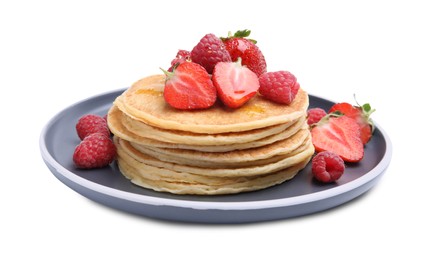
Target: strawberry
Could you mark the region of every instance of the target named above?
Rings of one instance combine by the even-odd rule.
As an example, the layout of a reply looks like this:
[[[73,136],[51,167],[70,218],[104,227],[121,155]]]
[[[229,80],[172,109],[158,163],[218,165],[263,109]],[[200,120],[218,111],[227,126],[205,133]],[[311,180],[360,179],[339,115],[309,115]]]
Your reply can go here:
[[[94,168],[99,168],[104,167],[108,165],[115,159],[116,153],[116,148],[114,144],[111,139],[104,134],[100,133],[95,133],[89,135],[81,141],[79,145],[75,149],[73,156],[73,160],[77,168],[89,169]]]
[[[374,129],[374,125],[372,120],[369,116],[376,110],[371,108],[370,104],[365,104],[362,106],[354,106],[348,103],[344,102],[342,103],[338,103],[334,105],[330,108],[329,113],[337,112],[338,111],[343,114],[349,117],[355,119],[358,124],[360,128],[361,133],[361,137],[363,144],[368,143],[372,136]]]
[[[208,108],[214,104],[217,98],[216,88],[215,88],[207,71],[199,64],[192,62],[184,62],[175,67],[173,72],[163,71],[166,75],[165,87],[163,94],[165,101],[174,108],[187,110]]]
[[[86,114],[79,119],[76,125],[76,130],[79,137],[82,140],[87,136],[93,133],[98,133],[96,132],[102,133],[108,136],[109,137],[110,136],[110,132],[108,128],[106,119],[105,118],[98,115],[92,114]]]
[[[254,96],[259,88],[259,83],[257,75],[242,64],[240,57],[237,62],[219,62],[215,67],[212,76],[212,80],[217,90],[218,96],[225,105],[231,108],[237,108],[241,106]]]
[[[176,56],[171,62],[171,67],[167,70],[170,72],[172,72],[175,65],[182,63],[186,61],[191,61],[190,54],[191,56],[190,51],[183,50],[179,50]]]
[[[263,96],[268,99],[278,103],[289,104],[294,100],[297,93],[300,87],[295,76],[289,72],[285,71],[279,71],[275,72],[269,72],[262,74],[259,78],[260,85],[259,92]]]
[[[204,67],[209,74],[212,73],[215,66],[218,62],[224,62],[231,61],[231,58],[222,41],[222,40],[213,34],[206,34],[200,41],[191,51],[191,61],[199,64]]]
[[[325,117],[311,129],[312,142],[317,152],[328,151],[336,153],[346,162],[358,162],[364,157],[364,149],[362,141],[360,137],[360,128],[355,120],[345,115],[337,117],[332,114]]]
[[[223,42],[231,57],[232,61],[237,61],[240,57],[242,60],[242,64],[246,66],[255,73],[258,77],[267,71],[267,65],[264,56],[259,48],[256,44],[255,40],[244,38],[249,36],[251,32],[250,30],[243,30],[241,31],[237,31],[233,36],[229,32],[229,36],[225,38],[221,38]]]

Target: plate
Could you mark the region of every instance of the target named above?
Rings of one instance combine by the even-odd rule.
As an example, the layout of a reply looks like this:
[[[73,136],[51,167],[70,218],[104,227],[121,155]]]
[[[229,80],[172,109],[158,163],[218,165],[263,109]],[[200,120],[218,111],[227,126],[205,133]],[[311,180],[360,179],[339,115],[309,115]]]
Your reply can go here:
[[[80,141],[75,131],[75,124],[82,115],[90,113],[105,115],[116,97],[125,90],[121,89],[89,98],[72,105],[55,115],[42,130],[39,141],[42,158],[54,176],[67,186],[82,195],[94,201],[119,210],[147,217],[173,221],[204,223],[241,223],[267,221],[301,216],[329,209],[350,201],[363,194],[375,185],[386,170],[390,162],[392,154],[391,140],[376,122],[376,129],[372,138],[365,148],[365,156],[361,162],[354,164],[348,164],[345,173],[336,183],[324,184],[315,181],[312,177],[310,164],[291,180],[276,186],[261,190],[233,195],[205,196],[180,195],[158,192],[139,187],[133,184],[120,173],[115,162],[102,169],[85,170],[75,169],[72,158],[75,147]],[[315,96],[310,95],[310,107],[321,107],[327,110],[334,102]]]

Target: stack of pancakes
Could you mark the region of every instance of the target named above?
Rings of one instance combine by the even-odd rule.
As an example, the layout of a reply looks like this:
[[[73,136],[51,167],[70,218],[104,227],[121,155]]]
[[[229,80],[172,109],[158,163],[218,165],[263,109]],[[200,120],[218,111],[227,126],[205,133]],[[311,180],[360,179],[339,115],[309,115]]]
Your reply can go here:
[[[218,102],[210,109],[189,111],[173,109],[164,101],[163,92],[165,79],[165,75],[154,75],[142,79],[135,83],[116,99],[108,114],[108,125],[113,133],[118,155],[117,159],[120,172],[135,184],[150,189],[178,194],[198,194],[207,195],[236,193],[261,189],[281,183],[294,177],[309,161],[314,152],[310,134],[306,121],[306,112],[308,105],[308,94],[300,89],[294,101],[289,105],[276,104],[257,95],[239,109],[231,109]]]

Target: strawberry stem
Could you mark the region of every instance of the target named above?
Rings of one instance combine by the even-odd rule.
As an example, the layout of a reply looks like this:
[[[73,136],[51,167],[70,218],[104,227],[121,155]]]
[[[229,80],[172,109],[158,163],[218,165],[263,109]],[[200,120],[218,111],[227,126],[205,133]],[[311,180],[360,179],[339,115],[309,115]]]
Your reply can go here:
[[[356,98],[356,96],[357,95],[353,94],[354,99],[358,107],[361,109],[362,113],[362,114],[365,119],[371,126],[372,131],[370,132],[373,132],[375,128],[373,121],[370,117],[372,113],[373,113],[377,110],[371,108],[370,104],[368,103],[366,103],[362,105],[359,104]]]
[[[173,67],[173,72],[170,72],[160,67],[160,70],[166,75],[166,79],[169,79],[173,77],[174,76],[174,72],[178,64]]]
[[[232,35],[232,34],[229,30],[227,37],[221,37],[219,38],[223,41],[229,40],[231,38],[248,38],[246,37],[250,36],[251,30],[246,29],[244,30],[239,30],[235,32],[236,33]],[[255,44],[257,43],[257,41],[253,39],[246,39],[248,40]]]
[[[246,29],[244,30],[238,30],[234,35],[234,37],[243,38],[248,37],[250,35],[251,31],[251,30]]]
[[[342,112],[338,111],[333,111],[335,112],[332,112],[328,114],[323,117],[316,123],[311,125],[311,127],[318,126],[325,124],[328,122],[330,117],[340,117],[344,115]]]

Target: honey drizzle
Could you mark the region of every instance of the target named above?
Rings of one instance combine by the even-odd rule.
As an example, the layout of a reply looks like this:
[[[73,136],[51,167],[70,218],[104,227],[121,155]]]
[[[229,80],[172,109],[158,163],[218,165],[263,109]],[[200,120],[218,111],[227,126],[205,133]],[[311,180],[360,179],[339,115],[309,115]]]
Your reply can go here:
[[[163,95],[163,92],[162,91],[158,91],[154,89],[140,89],[135,92],[137,94],[145,94],[154,96],[158,96],[159,97]]]
[[[263,114],[265,111],[264,107],[263,107],[259,105],[255,104],[249,105],[251,104],[247,105],[246,105],[240,108],[243,111],[241,112],[245,112],[251,116],[254,116],[256,114]]]

